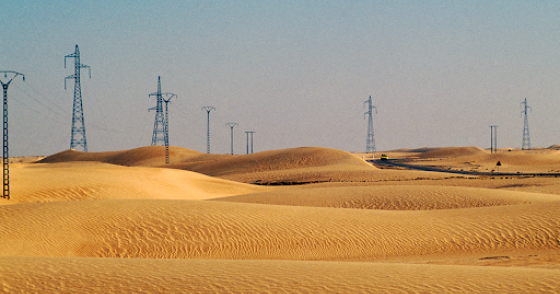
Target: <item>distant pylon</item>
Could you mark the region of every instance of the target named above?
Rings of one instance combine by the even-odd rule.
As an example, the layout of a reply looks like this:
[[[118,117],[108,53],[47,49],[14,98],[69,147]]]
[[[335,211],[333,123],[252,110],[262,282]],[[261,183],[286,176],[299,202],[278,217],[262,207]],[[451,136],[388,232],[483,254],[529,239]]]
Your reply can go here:
[[[496,153],[497,151],[497,127],[499,126],[493,125],[495,126],[490,126],[491,130],[491,147],[490,149],[491,153]]]
[[[529,127],[528,120],[528,110],[532,108],[527,105],[527,99],[525,98],[524,102],[520,103],[524,105],[524,110],[521,112],[524,117],[524,128],[523,133],[522,150],[527,150],[531,148],[530,145]]]
[[[368,100],[364,102],[364,107],[366,103],[367,105],[368,111],[363,114],[365,115],[363,116],[368,115],[368,130],[366,146],[366,153],[372,153],[376,151],[374,135],[373,124],[373,120],[372,116],[374,107],[377,114],[377,109],[374,105],[373,107],[371,96],[370,95]]]
[[[164,126],[165,130],[165,154],[166,164],[170,164],[169,145],[169,123],[168,108],[168,104],[173,97],[176,97],[176,94],[170,93],[162,93],[162,99],[164,103],[165,101],[165,122]]]
[[[25,77],[23,74],[13,71],[0,71],[0,73],[4,73],[4,78],[8,78],[8,74],[13,75],[8,81],[4,83],[1,79],[0,82],[3,88],[3,193],[2,198],[9,200],[10,198],[10,192],[9,169],[9,153],[8,130],[8,88],[13,79],[19,75],[21,75],[24,81]]]
[[[255,132],[256,131],[246,131],[247,137],[247,154],[252,154],[253,152],[253,136]],[[250,141],[249,139],[250,137]]]
[[[66,58],[74,58],[74,67],[75,71],[74,75],[69,76],[65,78],[65,90],[66,88],[66,79],[74,79],[74,88],[73,111],[72,119],[71,140],[70,148],[75,149],[81,145],[83,151],[88,152],[83,110],[80,77],[81,75],[81,68],[88,68],[90,79],[91,77],[91,71],[90,67],[80,63],[80,54],[78,45],[75,45],[75,53],[65,56],[64,61],[64,65],[66,69]]]
[[[234,153],[234,147],[233,149],[234,143],[233,145],[234,141],[233,130],[236,125],[239,125],[236,123],[227,123],[226,126],[229,126],[231,129],[231,155],[235,154]]]
[[[201,108],[207,112],[207,154],[210,154],[210,122],[209,124],[210,116],[210,112],[213,110],[215,110],[215,108],[211,106],[205,106]]]
[[[156,96],[156,105],[155,110],[156,110],[154,126],[152,139],[151,146],[161,146],[165,145],[165,125],[163,110],[163,100],[161,90],[161,80],[159,75],[158,78],[157,92],[148,95],[150,96]]]

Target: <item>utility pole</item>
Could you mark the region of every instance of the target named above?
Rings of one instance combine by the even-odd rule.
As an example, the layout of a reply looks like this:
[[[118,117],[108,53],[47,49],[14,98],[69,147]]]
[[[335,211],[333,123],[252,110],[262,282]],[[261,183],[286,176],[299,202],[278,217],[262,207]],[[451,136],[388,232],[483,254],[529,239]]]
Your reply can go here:
[[[234,153],[234,143],[233,145],[234,141],[233,130],[236,125],[239,125],[236,123],[227,123],[226,126],[229,126],[231,129],[231,155],[235,154]]]
[[[215,108],[211,106],[205,106],[200,110],[205,110],[207,113],[207,154],[210,154],[210,126],[209,122],[210,116],[210,112],[213,110],[215,110]]]
[[[162,93],[162,99],[165,104],[165,126],[164,124],[165,132],[165,153],[166,165],[170,163],[169,148],[169,136],[168,109],[168,104],[173,97],[176,97],[176,94],[170,93]]]
[[[247,154],[252,154],[253,152],[253,134],[256,132],[254,131],[248,131],[244,132],[247,134]],[[249,136],[250,138],[250,145],[249,142]]]
[[[490,126],[491,130],[491,153],[493,153],[497,152],[497,126],[493,125],[495,126]]]
[[[0,77],[0,83],[2,84],[3,92],[3,193],[2,197],[8,200],[10,199],[9,170],[9,152],[8,129],[8,88],[13,79],[19,75],[25,80],[24,74],[13,71],[0,71],[0,73],[4,73],[4,78],[7,79],[9,73],[11,77],[7,82],[3,82]]]
[[[364,119],[366,114],[367,116],[368,114],[368,130],[366,146],[366,153],[372,153],[376,151],[374,136],[373,123],[372,115],[373,113],[373,108],[377,114],[377,109],[374,105],[373,107],[371,96],[369,96],[369,99],[364,102],[364,106],[367,104],[368,111],[364,113]]]
[[[151,146],[158,146],[165,145],[165,124],[163,112],[163,100],[161,90],[161,80],[159,75],[158,77],[157,92],[150,94],[149,93],[149,97],[156,96],[156,105],[155,110],[156,110],[154,126],[152,139]],[[154,108],[149,109],[153,110]]]
[[[76,147],[81,146],[84,152],[88,152],[85,128],[82,99],[81,90],[81,84],[80,77],[82,68],[88,68],[90,79],[91,77],[91,68],[88,66],[80,63],[80,54],[78,45],[75,45],[75,53],[65,56],[64,61],[64,66],[66,69],[66,58],[74,58],[74,74],[65,78],[65,90],[66,88],[66,79],[74,79],[74,88],[73,111],[72,119],[71,140],[70,149],[76,149]]]
[[[524,105],[524,110],[521,112],[524,117],[524,128],[523,133],[522,150],[527,150],[531,148],[530,145],[529,129],[528,118],[528,110],[532,111],[531,107],[529,107],[527,103],[527,99],[525,98],[524,102],[520,103]]]

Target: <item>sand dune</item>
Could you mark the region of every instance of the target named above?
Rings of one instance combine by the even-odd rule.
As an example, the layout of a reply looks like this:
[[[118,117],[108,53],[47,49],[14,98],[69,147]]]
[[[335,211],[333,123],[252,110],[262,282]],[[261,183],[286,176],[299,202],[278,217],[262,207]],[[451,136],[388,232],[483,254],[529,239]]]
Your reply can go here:
[[[110,199],[203,199],[265,191],[263,187],[253,186],[210,177],[193,172],[169,169],[138,167],[126,167],[96,162],[65,162],[53,164],[12,165],[12,199],[8,202],[0,202],[5,204],[62,201],[75,200]]]
[[[54,163],[80,161],[94,161],[114,164],[128,166],[160,166],[165,165],[165,147],[161,146],[149,146],[129,150],[105,152],[83,152],[70,149],[47,157],[38,161],[40,163]],[[174,161],[171,162],[187,160],[193,158],[198,158],[205,155],[201,153],[193,150],[171,146],[169,150],[170,156]]]
[[[447,152],[442,152],[441,150],[424,153],[418,156],[423,160],[415,162],[413,160],[410,164],[431,165],[459,169],[483,171],[489,172],[492,171],[498,171],[497,163],[500,162],[501,166],[499,168],[499,172],[522,173],[543,173],[560,172],[560,151],[544,149],[545,150],[515,150],[509,151],[503,150],[497,153],[491,153],[481,150],[472,154],[468,152],[453,152],[453,148],[443,150]]]
[[[0,256],[69,256],[92,257],[239,259],[334,260],[352,260],[369,261],[384,257],[415,256],[438,254],[491,253],[495,251],[509,251],[533,249],[559,250],[560,246],[560,201],[530,204],[462,209],[421,211],[392,211],[322,208],[176,200],[95,200],[0,206],[1,238]]]
[[[326,148],[295,148],[262,152],[246,155],[233,156],[229,155],[204,154],[192,150],[175,147],[171,147],[171,164],[166,166],[164,159],[165,149],[161,146],[146,147],[123,151],[90,153],[68,150],[45,158],[39,163],[53,163],[83,161],[95,161],[127,166],[142,166],[171,168],[191,171],[238,182],[264,184],[292,183],[366,181],[403,180],[426,177],[442,179],[445,175],[418,171],[405,173],[388,170],[379,170],[370,164],[347,152]]]
[[[490,177],[462,177],[441,173],[378,169],[351,153],[324,148],[296,148],[236,156],[207,154],[181,148],[171,148],[172,164],[165,166],[163,147],[147,147],[124,151],[87,153],[70,150],[53,155],[35,164],[25,160],[11,165],[12,195],[10,200],[0,199],[0,289],[5,292],[256,292],[420,292],[557,292],[560,288],[560,187],[556,178]],[[434,157],[416,158],[418,164],[448,165],[452,168],[491,168],[496,159],[503,160],[505,169],[542,170],[560,167],[559,151],[515,151],[492,154],[473,148],[428,148],[396,154],[404,158],[424,153]],[[269,184],[273,186],[251,185],[245,183]]]
[[[447,148],[440,148],[423,152],[418,151],[411,151],[418,153],[418,158],[445,158],[451,157],[474,156],[479,156],[487,154],[488,152],[480,148],[476,147],[449,147]]]
[[[560,201],[560,196],[541,194],[464,187],[416,185],[388,185],[384,186],[372,185],[363,186],[328,184],[305,186],[253,194],[248,194],[219,198],[215,200],[248,203],[299,206],[325,207],[392,210],[414,210],[449,209],[539,203],[554,201]]]
[[[560,270],[513,268],[424,265],[360,263],[350,262],[311,262],[244,260],[196,260],[65,258],[0,257],[0,288],[6,292],[105,293],[109,292],[176,293],[194,292],[199,293],[378,293],[431,293],[435,292],[458,293],[516,293],[555,292],[560,285],[558,278]]]

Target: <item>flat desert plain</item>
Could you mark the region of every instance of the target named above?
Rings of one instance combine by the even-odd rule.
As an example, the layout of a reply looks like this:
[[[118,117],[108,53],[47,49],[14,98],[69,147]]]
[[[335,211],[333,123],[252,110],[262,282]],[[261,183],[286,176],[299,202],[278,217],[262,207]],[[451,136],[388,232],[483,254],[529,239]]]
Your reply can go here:
[[[165,165],[165,147],[146,147],[124,151],[88,153],[69,150],[36,161],[14,158],[10,167],[11,199],[0,199],[0,288],[3,292],[32,293],[54,292],[59,293],[207,293],[429,293],[436,292],[521,293],[560,293],[560,178],[553,176],[530,176],[523,173],[556,173],[560,171],[560,151],[556,148],[532,150],[501,150],[494,154],[476,147],[413,149],[388,152],[389,158],[407,159],[410,164],[437,166],[453,170],[490,172],[486,175],[465,175],[442,172],[419,171],[376,165],[365,161],[370,155],[323,148],[299,148],[238,155],[205,154],[178,147],[169,148],[170,164]],[[500,172],[519,173],[513,176],[493,174],[497,161],[501,161]]]

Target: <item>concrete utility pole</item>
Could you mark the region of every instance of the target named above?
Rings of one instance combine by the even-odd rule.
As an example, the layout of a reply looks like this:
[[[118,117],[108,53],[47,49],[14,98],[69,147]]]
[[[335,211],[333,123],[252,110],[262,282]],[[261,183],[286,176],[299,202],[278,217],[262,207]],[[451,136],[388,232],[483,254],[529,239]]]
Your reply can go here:
[[[170,164],[169,145],[169,130],[168,109],[168,104],[172,98],[177,96],[176,94],[170,93],[163,93],[162,95],[162,99],[165,104],[165,122],[164,126],[165,132],[165,149],[166,155],[165,153],[166,164]]]
[[[246,131],[247,137],[247,154],[252,154],[253,152],[253,133],[254,135],[255,131]],[[250,138],[250,145],[249,142],[249,136]]]
[[[207,112],[207,154],[210,154],[210,125],[209,121],[210,117],[210,112],[213,110],[215,110],[215,108],[211,106],[205,106],[201,108]]]
[[[13,79],[19,75],[21,75],[24,81],[26,77],[21,73],[13,71],[0,71],[0,73],[4,73],[4,78],[7,79],[8,75],[12,76],[7,82],[3,82],[0,77],[0,83],[2,84],[3,92],[3,193],[2,198],[9,200],[10,198],[10,192],[9,169],[9,153],[8,130],[8,88]]]
[[[490,126],[491,130],[491,153],[493,153],[497,152],[497,126],[493,125],[495,126]]]
[[[226,126],[229,126],[231,129],[231,155],[235,154],[234,153],[234,143],[233,145],[234,141],[233,130],[236,125],[239,125],[236,123],[227,123]]]

